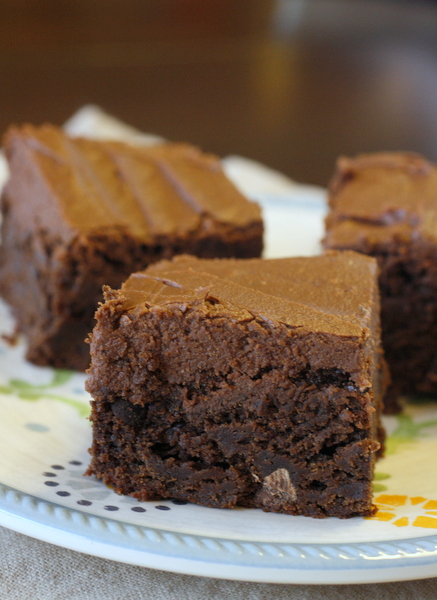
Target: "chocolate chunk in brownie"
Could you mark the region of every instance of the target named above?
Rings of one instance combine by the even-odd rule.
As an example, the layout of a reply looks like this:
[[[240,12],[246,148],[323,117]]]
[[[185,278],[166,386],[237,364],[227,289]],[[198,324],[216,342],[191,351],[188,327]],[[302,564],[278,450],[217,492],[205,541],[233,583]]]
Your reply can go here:
[[[245,506],[297,515],[349,517],[372,514],[372,480],[375,456],[383,440],[380,416],[385,374],[380,342],[377,261],[354,252],[332,253],[325,256],[268,260],[207,260],[185,257],[159,263],[129,277],[120,290],[106,289],[105,302],[97,311],[97,324],[91,336],[91,366],[86,388],[92,395],[93,446],[89,474],[94,474],[118,493],[131,495],[143,501],[161,498],[174,498],[213,507]]]
[[[325,247],[331,249],[350,249],[374,256],[379,264],[382,313],[382,338],[385,354],[392,376],[392,383],[386,401],[388,413],[397,410],[396,401],[400,394],[422,393],[437,394],[437,222],[436,218],[437,200],[437,167],[418,155],[402,153],[380,153],[360,156],[354,159],[339,158],[336,172],[330,184],[330,211],[326,221]]]
[[[89,347],[83,342],[94,325],[94,312],[102,296],[102,285],[119,286],[129,275],[160,259],[184,252],[204,257],[252,257],[261,255],[263,229],[259,207],[245,198],[226,177],[217,158],[186,144],[163,144],[149,148],[131,146],[121,143],[69,138],[61,129],[48,125],[39,128],[27,125],[20,128],[11,128],[5,138],[5,151],[9,163],[10,177],[2,197],[2,245],[0,251],[0,293],[11,305],[20,330],[28,340],[28,359],[37,364],[83,370],[89,365]]]

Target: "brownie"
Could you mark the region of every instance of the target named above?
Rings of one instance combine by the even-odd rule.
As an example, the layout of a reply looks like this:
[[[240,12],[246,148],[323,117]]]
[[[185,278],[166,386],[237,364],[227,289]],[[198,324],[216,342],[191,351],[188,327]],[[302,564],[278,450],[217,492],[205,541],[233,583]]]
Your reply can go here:
[[[209,260],[183,257],[161,262],[129,277],[120,290],[105,289],[105,301],[96,312],[97,324],[91,336],[91,366],[86,386],[92,397],[93,441],[88,475],[93,474],[118,493],[130,495],[142,501],[168,497],[212,507],[231,508],[237,505],[296,515],[349,517],[372,514],[372,477],[376,452],[382,448],[383,432],[380,422],[381,400],[386,381],[380,342],[377,261],[354,252],[333,253],[322,256],[265,260]]]
[[[162,144],[152,147],[136,147],[117,142],[107,142],[68,137],[62,130],[50,125],[39,127],[26,125],[20,128],[10,128],[5,137],[5,151],[9,163],[10,177],[2,197],[3,224],[1,229],[2,245],[0,252],[0,293],[12,307],[20,331],[28,340],[27,358],[37,364],[84,371],[89,365],[89,347],[83,342],[94,325],[94,314],[105,284],[118,288],[131,272],[143,269],[155,261],[184,252],[204,257],[252,257],[261,255],[263,227],[259,207],[245,198],[226,177],[217,158],[186,144]]]
[[[379,153],[359,156],[353,159],[339,158],[336,172],[330,184],[329,204],[331,208],[326,221],[325,247],[331,249],[351,249],[375,257],[379,263],[380,271],[382,338],[385,354],[392,376],[392,383],[386,401],[387,412],[397,411],[397,398],[403,394],[427,393],[435,395],[437,391],[437,225],[436,217],[437,201],[437,167],[418,155],[405,153]]]

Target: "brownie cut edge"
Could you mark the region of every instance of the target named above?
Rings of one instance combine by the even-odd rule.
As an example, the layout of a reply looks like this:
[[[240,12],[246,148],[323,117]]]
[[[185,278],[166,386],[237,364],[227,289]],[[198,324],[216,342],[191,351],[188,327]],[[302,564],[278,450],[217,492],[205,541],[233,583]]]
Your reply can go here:
[[[91,336],[91,366],[86,386],[92,397],[93,440],[88,474],[97,476],[119,494],[127,494],[143,501],[170,497],[212,507],[257,507],[269,511],[317,517],[337,516],[341,518],[373,514],[372,485],[374,462],[384,437],[380,420],[381,399],[386,383],[380,340],[376,260],[346,251],[319,257],[266,260],[205,260],[186,257],[160,263],[130,277],[120,290],[105,289],[105,301],[96,312],[97,324]]]

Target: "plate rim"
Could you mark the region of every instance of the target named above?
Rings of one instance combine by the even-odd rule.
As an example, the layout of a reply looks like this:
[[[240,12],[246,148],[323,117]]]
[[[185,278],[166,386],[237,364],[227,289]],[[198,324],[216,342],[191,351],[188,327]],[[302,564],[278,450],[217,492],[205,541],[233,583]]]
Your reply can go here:
[[[0,524],[19,533],[68,549],[123,563],[184,574],[222,579],[284,584],[354,584],[392,582],[437,577],[437,534],[384,542],[346,543],[280,543],[250,542],[175,532],[164,529],[124,523],[116,519],[93,515],[39,498],[0,483]]]

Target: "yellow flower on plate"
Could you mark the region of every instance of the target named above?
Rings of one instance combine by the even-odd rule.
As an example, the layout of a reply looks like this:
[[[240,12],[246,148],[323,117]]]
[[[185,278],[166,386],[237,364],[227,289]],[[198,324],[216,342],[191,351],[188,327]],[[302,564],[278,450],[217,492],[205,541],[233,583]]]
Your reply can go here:
[[[378,510],[375,515],[366,519],[389,522],[398,527],[404,527],[409,525],[422,528],[437,529],[437,500],[429,499],[420,496],[414,497],[409,497],[406,495],[383,494],[375,498],[375,504]],[[411,507],[418,507],[412,510]],[[423,514],[418,514],[418,510]]]

